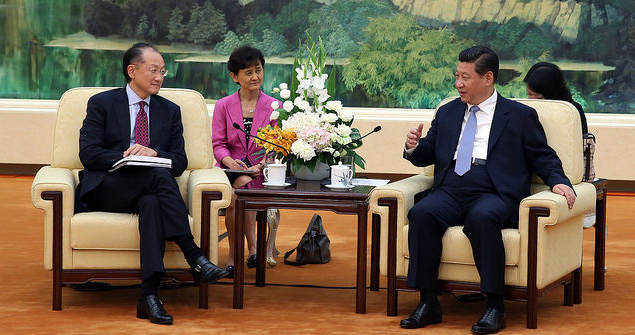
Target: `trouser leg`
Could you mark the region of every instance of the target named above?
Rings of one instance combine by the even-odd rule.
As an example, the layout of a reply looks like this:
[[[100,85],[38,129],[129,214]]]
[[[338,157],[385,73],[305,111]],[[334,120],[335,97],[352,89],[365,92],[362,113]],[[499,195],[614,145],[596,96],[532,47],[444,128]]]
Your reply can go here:
[[[409,223],[408,242],[410,255],[407,282],[407,286],[422,290],[436,290],[438,273],[441,258],[442,248],[441,240],[447,228],[460,223],[461,209],[455,199],[442,189],[436,189],[414,205],[408,215]]]
[[[509,219],[509,215],[507,207],[501,198],[495,194],[481,194],[478,198],[471,202],[466,210],[465,220],[463,231],[470,241],[474,258],[481,280],[481,292],[489,294],[503,295],[503,291],[505,274],[505,252],[502,237],[501,229]]]

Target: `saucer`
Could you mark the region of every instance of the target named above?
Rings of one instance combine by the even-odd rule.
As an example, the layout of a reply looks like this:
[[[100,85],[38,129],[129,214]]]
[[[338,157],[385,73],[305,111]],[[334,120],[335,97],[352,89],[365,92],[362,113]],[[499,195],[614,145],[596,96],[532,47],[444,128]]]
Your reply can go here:
[[[276,189],[283,189],[292,184],[290,183],[285,182],[282,184],[271,184],[267,182],[263,182],[263,186],[267,187],[265,188]]]
[[[347,190],[351,189],[355,187],[354,185],[343,186],[328,184],[324,186],[326,187],[335,190]]]

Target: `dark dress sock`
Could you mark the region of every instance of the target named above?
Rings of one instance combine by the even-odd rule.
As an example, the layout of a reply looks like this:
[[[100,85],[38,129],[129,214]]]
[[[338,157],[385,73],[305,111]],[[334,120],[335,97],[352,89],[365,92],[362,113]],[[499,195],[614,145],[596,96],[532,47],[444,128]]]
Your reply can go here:
[[[158,296],[158,288],[164,275],[163,273],[159,273],[155,272],[151,277],[142,280],[141,287],[141,298],[144,299],[148,296],[153,294]]]
[[[499,311],[504,311],[504,299],[502,295],[496,294],[487,294],[488,299],[487,302],[487,307],[495,309]]]
[[[438,306],[439,302],[437,297],[436,290],[424,289],[420,291],[420,303],[423,304],[428,304],[434,306]]]
[[[182,251],[186,260],[191,267],[193,267],[196,265],[196,261],[200,256],[204,256],[204,252],[197,246],[193,239],[191,235],[187,236],[181,236],[176,238],[175,242],[179,247]]]

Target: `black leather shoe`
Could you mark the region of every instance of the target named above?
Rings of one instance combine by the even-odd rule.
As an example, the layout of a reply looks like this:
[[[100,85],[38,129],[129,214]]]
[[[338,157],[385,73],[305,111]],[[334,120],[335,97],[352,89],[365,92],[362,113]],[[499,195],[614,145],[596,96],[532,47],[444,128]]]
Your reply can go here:
[[[411,329],[420,328],[424,327],[430,324],[436,324],[442,322],[442,313],[439,305],[433,306],[429,304],[420,303],[410,315],[408,318],[401,320],[400,325],[403,328]]]
[[[150,323],[161,324],[173,324],[173,317],[166,312],[161,301],[157,296],[153,294],[139,300],[137,307],[137,317],[141,319],[150,319]]]
[[[249,256],[246,262],[248,268],[255,268],[257,265],[257,258],[256,254],[252,254],[254,255]]]
[[[228,274],[225,278],[233,279],[234,277],[234,273],[235,267],[233,265],[230,265],[226,266],[225,270]]]
[[[210,262],[205,256],[200,256],[196,261],[196,266],[192,267],[191,271],[195,281],[200,282],[206,284],[210,284],[218,280],[227,276],[228,274],[226,271]]]
[[[492,308],[488,307],[484,314],[482,316],[472,327],[472,332],[479,334],[492,334],[496,333],[502,329],[506,328],[506,316],[505,312]]]

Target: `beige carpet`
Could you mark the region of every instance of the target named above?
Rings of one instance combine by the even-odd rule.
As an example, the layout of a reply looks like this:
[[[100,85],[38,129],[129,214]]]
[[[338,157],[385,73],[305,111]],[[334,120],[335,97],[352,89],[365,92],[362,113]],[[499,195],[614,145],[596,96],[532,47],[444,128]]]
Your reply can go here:
[[[351,289],[304,288],[272,286],[260,288],[249,285],[245,288],[244,310],[232,309],[232,290],[230,285],[213,285],[211,289],[210,310],[197,309],[197,289],[192,287],[162,290],[160,294],[168,311],[174,316],[175,322],[173,326],[160,326],[135,318],[135,307],[139,288],[121,288],[104,292],[81,292],[68,288],[63,288],[63,311],[51,311],[52,273],[43,269],[43,212],[33,207],[30,198],[31,177],[1,176],[0,181],[0,287],[0,334],[311,334],[470,334],[471,324],[479,317],[483,307],[483,302],[461,303],[449,295],[441,297],[444,315],[444,323],[417,330],[399,329],[399,320],[409,314],[418,301],[417,293],[399,293],[399,317],[386,317],[385,290],[368,292],[367,314],[355,314],[355,291]],[[635,302],[635,256],[635,227],[631,219],[634,214],[635,197],[614,195],[608,198],[608,226],[606,291],[593,291],[593,229],[584,230],[583,304],[572,307],[562,306],[562,289],[552,290],[539,301],[538,330],[525,329],[525,303],[507,301],[508,327],[501,334],[635,334],[631,309]],[[280,257],[278,267],[267,271],[267,283],[354,287],[355,281],[355,217],[323,212],[323,220],[331,241],[332,262],[324,265],[310,265],[298,268],[284,265]],[[312,213],[305,211],[283,211],[278,237],[279,250],[285,251],[295,246],[309,221]],[[255,270],[247,269],[245,281],[254,283]],[[225,239],[221,244],[221,264],[227,254],[227,243]],[[381,286],[385,288],[385,278],[381,278]]]

